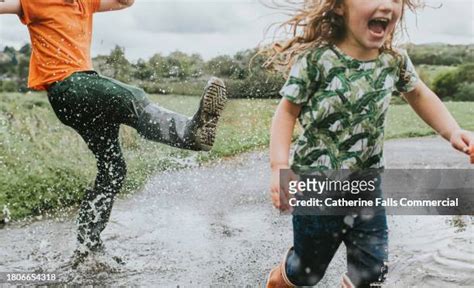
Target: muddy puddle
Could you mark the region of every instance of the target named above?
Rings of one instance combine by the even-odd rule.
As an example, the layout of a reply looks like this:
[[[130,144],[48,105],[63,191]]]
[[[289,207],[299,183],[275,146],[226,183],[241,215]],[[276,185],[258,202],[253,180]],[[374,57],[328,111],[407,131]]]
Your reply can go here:
[[[267,193],[269,178],[267,151],[248,153],[237,158],[203,167],[161,173],[153,178],[141,192],[116,202],[109,225],[102,235],[108,251],[105,255],[100,255],[74,270],[67,264],[75,245],[74,217],[41,220],[31,224],[13,223],[0,231],[0,272],[56,272],[60,280],[72,284],[103,284],[107,286],[201,287],[256,286],[261,285],[269,269],[275,265],[292,242],[291,218],[280,214],[271,207]],[[389,220],[390,236],[390,270],[386,287],[470,287],[474,281],[474,223],[461,229],[450,223],[452,217],[429,216],[390,216]],[[436,138],[389,141],[386,145],[387,167],[438,167],[466,167],[465,158],[450,150],[449,145]],[[341,275],[345,270],[345,251],[342,245],[318,287],[337,287]],[[119,256],[126,262],[122,265],[112,260],[112,256]],[[436,159],[429,157],[433,152],[441,157]],[[464,222],[469,223],[472,219],[464,216]]]

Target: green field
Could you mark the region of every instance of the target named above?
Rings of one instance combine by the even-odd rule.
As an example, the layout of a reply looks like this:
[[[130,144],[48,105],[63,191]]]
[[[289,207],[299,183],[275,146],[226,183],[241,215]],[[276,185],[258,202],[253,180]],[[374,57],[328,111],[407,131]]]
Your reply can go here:
[[[92,184],[96,173],[95,160],[80,137],[71,129],[61,124],[54,114],[44,94],[28,94],[0,93],[0,210],[6,204],[15,219],[31,215],[38,215],[50,210],[77,204],[85,188]],[[269,141],[268,129],[277,101],[265,101],[231,100],[227,106],[221,123],[214,149],[209,153],[190,152],[143,140],[134,130],[125,126],[121,130],[121,141],[129,172],[125,185],[124,193],[135,191],[143,185],[148,177],[157,171],[166,169],[183,167],[189,158],[199,163],[218,158],[231,156],[258,147],[264,147]],[[153,100],[168,108],[192,116],[198,105],[199,97],[185,96],[152,96]]]
[[[435,135],[434,131],[417,116],[410,106],[406,105],[392,105],[388,115],[386,131],[386,139],[403,138]],[[445,104],[463,129],[474,131],[474,102],[446,102]]]
[[[0,93],[0,209],[6,204],[14,219],[32,215],[38,215],[63,207],[68,207],[78,203],[85,188],[93,183],[95,172],[95,161],[80,137],[71,129],[61,124],[52,111],[44,94],[28,94]],[[122,145],[127,162],[129,172],[123,193],[130,193],[140,188],[152,174],[160,170],[183,167],[190,158],[196,163],[203,163],[214,159],[232,156],[251,149],[267,147],[269,140],[269,129],[272,116],[278,100],[231,100],[225,110],[213,151],[208,153],[189,152],[146,141],[140,138],[134,130],[125,126],[121,131]],[[433,134],[427,126],[420,121],[407,105],[393,105],[387,123],[387,138],[395,138],[428,135]],[[195,111],[199,101],[197,96],[152,96],[153,100],[170,109],[189,115]],[[474,103],[458,103],[446,103],[464,129],[474,130]]]

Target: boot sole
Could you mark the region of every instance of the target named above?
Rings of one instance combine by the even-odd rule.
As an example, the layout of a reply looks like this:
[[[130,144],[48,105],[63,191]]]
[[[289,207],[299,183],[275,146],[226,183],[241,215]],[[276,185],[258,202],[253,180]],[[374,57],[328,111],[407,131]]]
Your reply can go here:
[[[206,87],[202,100],[202,108],[199,122],[202,124],[198,127],[196,136],[202,150],[209,151],[212,147],[215,140],[217,128],[217,124],[227,101],[227,92],[223,81],[218,78],[212,78]]]

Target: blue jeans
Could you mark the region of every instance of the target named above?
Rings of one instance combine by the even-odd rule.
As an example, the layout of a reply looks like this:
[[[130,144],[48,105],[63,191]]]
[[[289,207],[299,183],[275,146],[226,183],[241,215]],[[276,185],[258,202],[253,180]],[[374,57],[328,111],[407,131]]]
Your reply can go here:
[[[362,216],[337,216],[315,215],[293,215],[294,245],[286,260],[286,273],[290,281],[297,286],[314,286],[322,279],[329,264],[342,241],[346,245],[347,251],[348,276],[356,287],[370,287],[370,284],[383,282],[387,269],[386,263],[388,259],[388,234],[386,214],[383,212],[369,218]]]

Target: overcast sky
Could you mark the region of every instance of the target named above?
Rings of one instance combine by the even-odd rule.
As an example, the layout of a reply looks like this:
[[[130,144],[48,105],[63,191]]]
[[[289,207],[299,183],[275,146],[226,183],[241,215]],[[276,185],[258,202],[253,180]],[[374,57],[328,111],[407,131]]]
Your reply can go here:
[[[113,12],[95,14],[94,23],[94,35],[92,55],[107,54],[116,44],[125,47],[127,57],[134,60],[141,58],[145,59],[158,52],[165,54],[177,50],[189,53],[199,53],[206,59],[222,54],[233,54],[240,50],[254,47],[264,40],[265,30],[270,24],[287,19],[282,13],[276,14],[277,10],[267,8],[259,2],[269,0],[217,0],[213,1],[195,0],[136,0],[135,5],[129,9]],[[407,18],[408,30],[411,42],[418,43],[441,42],[455,44],[474,43],[474,0],[427,0],[429,6],[438,6],[442,4],[441,8],[426,8],[415,16],[410,13]],[[26,27],[19,22],[16,16],[3,14],[0,18],[0,48],[6,45],[19,47],[29,41]],[[268,33],[266,38],[271,38],[272,33]]]

